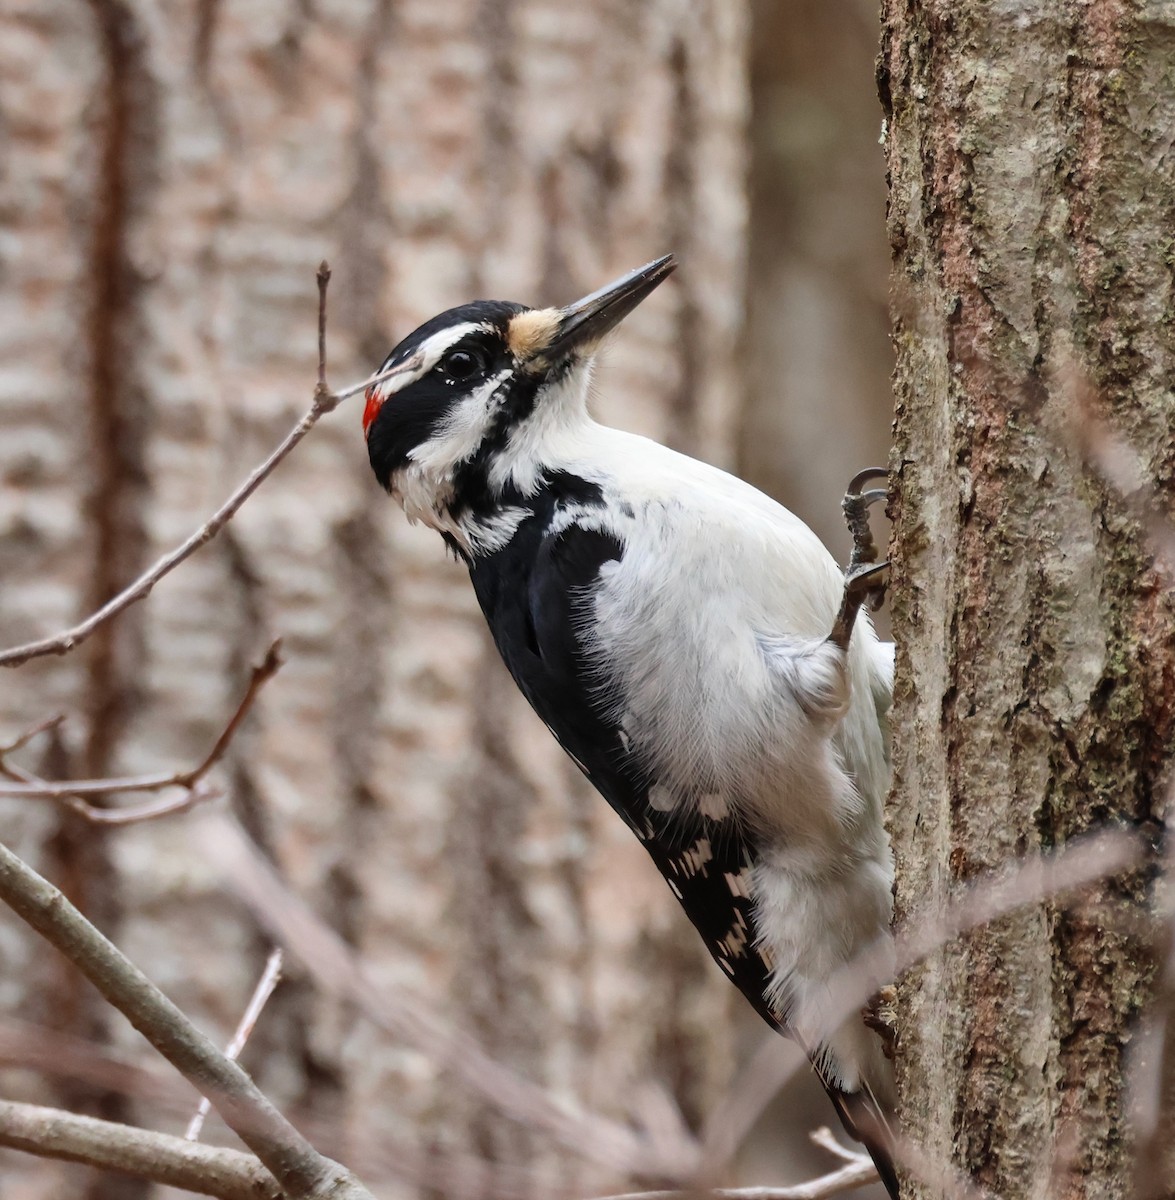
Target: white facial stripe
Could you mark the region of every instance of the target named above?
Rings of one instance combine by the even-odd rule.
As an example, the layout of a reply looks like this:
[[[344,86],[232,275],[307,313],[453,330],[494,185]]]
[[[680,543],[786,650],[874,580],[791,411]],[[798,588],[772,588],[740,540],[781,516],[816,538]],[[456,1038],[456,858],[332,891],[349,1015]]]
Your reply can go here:
[[[398,373],[376,386],[374,393],[381,403],[385,402],[392,396],[421,379],[431,371],[451,347],[470,333],[475,331],[490,332],[490,326],[480,323],[467,322],[441,330],[428,338],[418,347],[404,364],[406,369],[402,375]]]
[[[494,393],[511,372],[505,369],[488,379],[476,390],[454,407],[434,436],[411,452],[409,457],[427,471],[439,477],[458,463],[466,461],[473,456],[488,432],[492,415]]]

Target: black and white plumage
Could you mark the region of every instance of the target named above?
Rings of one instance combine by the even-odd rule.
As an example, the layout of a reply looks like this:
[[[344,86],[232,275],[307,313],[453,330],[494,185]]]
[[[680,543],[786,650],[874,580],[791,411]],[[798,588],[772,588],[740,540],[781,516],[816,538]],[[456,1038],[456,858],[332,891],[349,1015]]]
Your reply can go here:
[[[892,655],[863,616],[845,650],[828,637],[845,593],[845,578],[822,543],[797,517],[737,478],[643,438],[601,426],[586,411],[593,356],[602,338],[675,268],[668,256],[561,310],[481,301],[438,315],[404,340],[380,368],[392,375],[369,389],[364,421],[371,464],[380,483],[402,504],[409,519],[434,527],[466,565],[500,654],[525,697],[592,783],[640,839],[716,960],[764,1019],[803,1042],[847,1124],[869,1143],[892,1195],[897,1195],[883,1131],[893,1082],[878,1036],[856,1018],[820,1038],[828,979],[889,926],[893,870],[881,812],[889,777],[885,725],[892,687]]]

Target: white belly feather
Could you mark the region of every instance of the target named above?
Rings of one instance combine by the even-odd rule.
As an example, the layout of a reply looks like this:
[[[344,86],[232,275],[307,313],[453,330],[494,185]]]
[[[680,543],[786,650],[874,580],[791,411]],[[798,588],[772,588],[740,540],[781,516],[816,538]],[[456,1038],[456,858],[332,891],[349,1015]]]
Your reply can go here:
[[[862,614],[847,659],[826,641],[840,600],[844,577],[821,542],[793,515],[738,479],[634,437],[630,455],[619,456],[614,440],[605,461],[633,464],[619,485],[633,513],[617,527],[626,542],[623,558],[604,567],[591,623],[609,704],[656,784],[657,806],[694,806],[711,813],[729,811],[755,831],[762,851],[752,877],[762,942],[773,963],[776,986],[791,997],[790,1022],[803,1039],[825,1005],[825,985],[831,974],[889,926],[893,867],[881,815],[889,775],[876,695],[888,695],[892,659]],[[873,1037],[858,1022],[823,1040],[825,1065],[845,1090],[856,1090],[863,1072],[875,1088],[886,1071]],[[699,478],[697,491],[680,491],[692,474]],[[605,429],[610,439],[631,437]]]

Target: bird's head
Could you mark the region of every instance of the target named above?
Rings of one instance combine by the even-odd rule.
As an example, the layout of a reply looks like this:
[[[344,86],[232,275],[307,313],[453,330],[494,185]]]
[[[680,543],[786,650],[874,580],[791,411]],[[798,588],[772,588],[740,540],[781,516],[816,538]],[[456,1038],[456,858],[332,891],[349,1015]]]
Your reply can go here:
[[[367,390],[363,422],[371,465],[379,483],[401,501],[409,517],[450,533],[463,513],[491,510],[511,487],[524,494],[540,480],[543,441],[574,425],[583,415],[592,360],[603,338],[675,269],[675,259],[667,254],[566,307],[534,309],[511,302],[479,301],[448,310],[416,329],[393,350],[378,372],[389,376]]]

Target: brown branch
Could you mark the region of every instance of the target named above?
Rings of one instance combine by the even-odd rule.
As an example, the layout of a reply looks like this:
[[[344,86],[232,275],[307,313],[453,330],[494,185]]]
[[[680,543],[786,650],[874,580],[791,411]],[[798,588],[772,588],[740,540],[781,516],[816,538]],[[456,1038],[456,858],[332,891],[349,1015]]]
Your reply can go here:
[[[200,1098],[189,1083],[160,1063],[141,1063],[127,1053],[32,1023],[0,1017],[0,1064],[39,1071],[52,1077],[79,1080],[141,1099],[159,1120],[184,1121]],[[564,1193],[550,1191],[550,1181],[542,1170],[495,1161],[451,1147],[440,1158],[426,1140],[410,1136],[392,1137],[384,1128],[374,1132],[351,1131],[347,1139],[348,1160],[357,1174],[398,1178],[423,1191],[456,1198],[471,1196],[509,1200],[533,1200],[539,1195],[555,1200]],[[329,1112],[312,1109],[293,1110],[288,1114],[313,1143],[337,1140],[338,1129]]]
[[[1163,511],[1160,486],[1138,452],[1112,430],[1099,413],[1098,393],[1087,377],[1072,368],[1063,379],[1074,400],[1070,407],[1072,415],[1068,429],[1087,467],[1096,472],[1104,484],[1117,495],[1141,526],[1155,558],[1155,566],[1169,588],[1175,580],[1175,527]]]
[[[969,884],[934,912],[914,913],[891,937],[880,938],[829,979],[829,1001],[820,1012],[821,1026],[813,1040],[820,1041],[868,1001],[877,990],[905,973],[933,952],[957,938],[1029,905],[1041,903],[1139,865],[1146,848],[1142,839],[1123,830],[1108,830],[1079,838],[1056,851],[1032,855],[1011,864],[1007,870]]]
[[[764,1036],[758,1049],[750,1056],[745,1067],[735,1076],[724,1097],[714,1106],[705,1123],[701,1134],[702,1150],[698,1179],[713,1180],[734,1156],[773,1099],[795,1074],[808,1066],[807,1058],[794,1042],[786,1041],[772,1030]]]
[[[305,1200],[372,1200],[369,1192],[344,1168],[319,1154],[270,1102],[241,1067],[221,1053],[153,983],[71,905],[62,893],[0,843],[0,899],[68,958],[162,1055],[211,1100],[224,1120],[259,1158],[290,1196]]]
[[[15,667],[37,657],[66,654],[87,640],[95,631],[134,603],[146,597],[158,582],[221,532],[240,508],[321,419],[335,409],[342,401],[398,374],[416,369],[420,363],[418,356],[338,392],[329,391],[325,383],[325,317],[327,269],[324,276],[320,267],[319,279],[320,375],[311,406],[267,458],[253,470],[214,513],[178,547],[166,554],[118,594],[78,624],[55,635],[0,651],[0,666]]]
[[[52,1077],[72,1079],[148,1101],[154,1113],[163,1109],[179,1112],[190,1111],[198,1096],[187,1082],[159,1065],[148,1066],[126,1053],[62,1031],[10,1017],[0,1017],[0,1066],[34,1070]]]
[[[278,638],[270,646],[262,662],[254,667],[244,694],[210,750],[197,766],[184,771],[130,777],[86,780],[47,781],[5,761],[11,752],[51,726],[51,722],[43,722],[22,734],[9,745],[0,747],[0,773],[18,781],[14,783],[0,782],[0,796],[22,797],[63,801],[75,812],[93,822],[119,825],[148,820],[186,810],[219,793],[212,789],[202,789],[198,786],[208,771],[220,761],[252,707],[260,690],[279,670],[283,661],[280,655],[281,642]],[[107,809],[88,804],[82,797],[103,795],[113,792],[140,792],[164,790],[173,787],[186,788],[186,795],[165,800],[156,800],[133,808]]]
[[[510,1118],[552,1136],[581,1155],[631,1175],[689,1180],[698,1162],[698,1147],[694,1142],[663,1149],[631,1129],[598,1114],[582,1111],[490,1057],[474,1037],[447,1024],[432,1007],[401,989],[373,983],[347,946],[280,879],[232,820],[220,814],[206,814],[203,824],[209,855],[224,869],[232,886],[273,938],[300,959],[320,987],[328,994],[344,996],[356,1004],[365,1017],[387,1033],[421,1050]]]
[[[329,395],[326,371],[326,341],[327,291],[331,275],[331,268],[325,258],[320,264],[316,275],[319,297],[318,322],[318,372],[315,393],[316,398]]]
[[[725,1189],[721,1188],[700,1191],[666,1190],[622,1194],[599,1198],[599,1200],[821,1200],[878,1182],[878,1176],[871,1160],[862,1155],[862,1161],[849,1163],[825,1175],[794,1185],[761,1186]]]
[[[1123,832],[1111,831],[1087,836],[1054,853],[1034,855],[1015,863],[1004,874],[967,885],[936,914],[915,914],[897,930],[892,941],[887,935],[865,950],[835,975],[829,984],[830,1002],[821,1015],[824,1030],[834,1029],[864,1005],[878,988],[899,977],[936,949],[966,933],[1024,906],[1046,900],[1137,864],[1144,848],[1140,840]],[[725,1098],[716,1105],[703,1130],[701,1164],[697,1179],[712,1181],[742,1144],[774,1096],[805,1063],[799,1051],[790,1056],[772,1033],[728,1088]]]
[[[252,1154],[200,1145],[181,1138],[40,1106],[0,1100],[0,1145],[35,1155],[115,1171],[224,1200],[280,1200],[282,1193],[275,1181]]]
[[[280,980],[283,961],[282,950],[274,949],[269,956],[264,970],[252,994],[233,1036],[225,1050],[225,1056],[234,1061],[238,1059],[265,1006]],[[184,1133],[187,1140],[197,1140],[211,1106],[209,1098],[204,1096]]]
[[[13,753],[23,748],[36,738],[49,731],[59,728],[64,722],[66,718],[64,713],[58,713],[42,719],[27,728],[0,748],[0,757]]]

